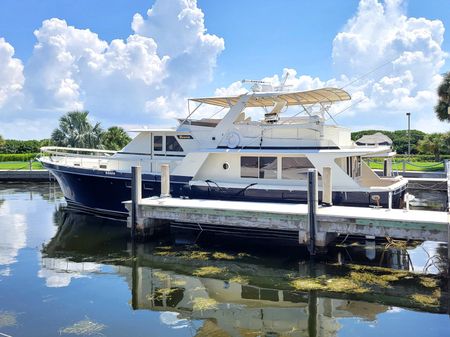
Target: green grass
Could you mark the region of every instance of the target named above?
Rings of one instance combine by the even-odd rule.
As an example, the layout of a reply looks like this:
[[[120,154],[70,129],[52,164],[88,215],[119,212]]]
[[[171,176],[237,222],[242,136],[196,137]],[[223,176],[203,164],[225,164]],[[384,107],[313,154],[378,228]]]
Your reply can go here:
[[[29,168],[29,162],[14,161],[10,161],[8,162],[0,162],[0,170],[28,170]],[[43,169],[42,163],[38,162],[33,162],[32,164],[32,168],[33,170],[38,169]]]
[[[444,164],[430,161],[414,161],[406,164],[406,170],[409,171],[444,171]],[[375,162],[371,161],[369,164],[370,168],[375,169],[383,169],[383,162]],[[403,163],[402,162],[398,163],[393,163],[393,170],[399,172],[403,171]]]

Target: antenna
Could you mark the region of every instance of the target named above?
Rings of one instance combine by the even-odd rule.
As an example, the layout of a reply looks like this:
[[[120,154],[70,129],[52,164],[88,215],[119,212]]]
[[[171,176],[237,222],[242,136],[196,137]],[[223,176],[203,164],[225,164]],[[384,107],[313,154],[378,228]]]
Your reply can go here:
[[[270,82],[258,80],[252,80],[244,79],[240,82],[245,83],[253,83],[253,85],[250,89],[254,92],[263,92],[272,91],[273,89],[272,85]]]
[[[281,84],[278,89],[280,90],[278,91],[283,91],[284,88],[288,78],[290,74],[288,73],[290,72],[286,72],[284,79],[283,79]]]

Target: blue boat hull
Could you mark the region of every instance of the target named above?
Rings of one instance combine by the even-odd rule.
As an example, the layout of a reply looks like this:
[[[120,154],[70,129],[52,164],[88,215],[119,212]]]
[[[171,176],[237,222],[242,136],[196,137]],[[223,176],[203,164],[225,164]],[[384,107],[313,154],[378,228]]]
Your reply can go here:
[[[91,212],[109,215],[116,217],[126,217],[128,213],[122,202],[131,199],[131,173],[73,168],[44,163],[45,167],[50,170],[57,180],[69,205]],[[285,203],[306,203],[307,196],[306,191],[270,190],[251,188],[224,188],[216,185],[212,182],[207,186],[190,186],[189,181],[193,178],[186,176],[171,176],[170,190],[173,197],[183,197],[205,199]],[[371,194],[366,192],[344,192],[334,191],[333,196],[333,205],[369,206],[374,204],[371,198]],[[160,195],[160,175],[142,174],[142,193],[144,198]],[[405,191],[406,185],[393,192],[393,207],[398,209],[401,205],[401,201]],[[380,204],[387,208],[388,200],[388,192],[376,193],[381,196]],[[319,202],[321,199],[321,192],[319,192]]]

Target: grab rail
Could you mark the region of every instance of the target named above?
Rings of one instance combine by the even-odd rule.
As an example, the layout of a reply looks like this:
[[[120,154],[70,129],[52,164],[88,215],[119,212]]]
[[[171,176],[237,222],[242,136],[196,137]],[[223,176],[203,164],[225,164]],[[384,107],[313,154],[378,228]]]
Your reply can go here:
[[[105,150],[98,149],[76,148],[64,147],[50,146],[40,148],[41,152],[59,156],[73,156],[80,155],[94,157],[109,157],[117,153],[117,151]]]

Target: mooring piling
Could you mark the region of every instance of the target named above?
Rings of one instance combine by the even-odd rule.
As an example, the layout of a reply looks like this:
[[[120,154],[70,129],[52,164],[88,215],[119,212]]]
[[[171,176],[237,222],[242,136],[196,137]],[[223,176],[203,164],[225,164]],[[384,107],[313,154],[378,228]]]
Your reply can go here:
[[[386,158],[388,159],[384,159],[383,172],[383,176],[387,177],[391,177],[392,175],[392,159],[390,158]]]
[[[332,174],[331,167],[323,167],[322,182],[322,205],[325,206],[332,206]]]
[[[316,251],[315,245],[317,221],[316,216],[318,204],[318,199],[317,176],[317,169],[308,169],[308,193],[307,197],[308,205],[308,217],[309,239],[308,250],[311,255],[315,255]]]
[[[141,201],[142,197],[142,181],[141,166],[133,166],[131,170],[132,187],[131,204],[131,236],[134,241],[136,236],[136,232],[138,212],[138,206]]]
[[[161,167],[161,194],[160,196],[164,198],[165,197],[170,197],[170,175],[169,164],[162,164]]]

